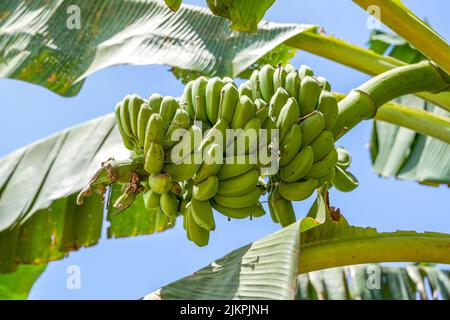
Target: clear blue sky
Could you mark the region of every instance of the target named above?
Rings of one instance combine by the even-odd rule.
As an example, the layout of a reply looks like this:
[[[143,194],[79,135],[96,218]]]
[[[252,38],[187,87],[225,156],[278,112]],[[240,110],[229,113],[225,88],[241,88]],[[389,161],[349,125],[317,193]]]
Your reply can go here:
[[[107,241],[104,231],[99,245],[72,253],[66,259],[50,263],[46,271],[37,282],[31,292],[30,299],[135,299],[156,289],[163,285],[189,274],[232,250],[278,230],[278,225],[273,224],[269,216],[250,221],[229,221],[217,214],[218,226],[206,248],[198,248],[187,240],[180,224],[170,231],[155,235]],[[119,66],[100,71],[88,78],[79,95],[73,98],[63,98],[41,87],[14,80],[0,79],[0,91],[2,98],[2,116],[0,157],[16,149],[65,128],[113,111],[115,103],[129,93],[137,93],[145,97],[154,92],[176,96],[182,93],[182,86],[168,70],[167,66]],[[367,145],[370,136],[371,122],[359,126],[338,143],[349,150],[353,157],[352,172],[360,179],[360,187],[350,195],[333,191],[331,195],[333,204],[339,207],[352,225],[376,227],[384,232],[399,229],[410,230],[450,232],[450,216],[447,201],[448,191],[446,187],[436,188],[421,186],[416,183],[381,179],[372,172]],[[363,11],[349,0],[277,0],[266,16],[267,20],[278,22],[319,24],[331,33],[350,42],[364,46],[370,33],[366,26],[367,16]],[[311,65],[317,74],[327,77],[336,91],[347,92],[369,78],[365,75],[324,59],[299,51],[292,63],[298,67],[301,63]],[[450,26],[448,22],[450,2],[443,0],[409,0],[404,2],[420,17],[425,17],[444,38],[450,39]],[[66,268],[71,265],[78,265],[81,269],[81,290],[68,290],[66,286]],[[311,201],[295,205],[298,218],[306,213]],[[185,2],[202,5],[204,0]]]

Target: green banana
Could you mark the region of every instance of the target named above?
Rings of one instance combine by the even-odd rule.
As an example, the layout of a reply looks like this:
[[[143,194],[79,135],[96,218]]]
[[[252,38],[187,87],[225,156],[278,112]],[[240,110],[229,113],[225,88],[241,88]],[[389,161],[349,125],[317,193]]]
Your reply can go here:
[[[314,72],[313,71],[309,66],[305,65],[301,65],[298,72],[301,80],[308,76],[312,77],[314,76]]]
[[[253,94],[252,89],[249,83],[248,82],[244,82],[239,86],[238,91],[240,96],[246,96],[252,100],[253,100]]]
[[[254,104],[256,108],[256,117],[260,120],[261,124],[266,120],[269,114],[269,107],[267,103],[264,100],[260,99],[256,99],[254,102]]]
[[[265,101],[269,101],[273,95],[274,93],[274,87],[273,78],[275,71],[275,69],[270,65],[265,65],[260,69],[259,74],[259,79],[260,89],[262,96],[262,97]]]
[[[247,194],[234,197],[221,195],[222,194],[217,194],[213,197],[214,201],[223,206],[226,206],[232,208],[243,208],[252,206],[258,202],[258,200],[262,193],[259,188],[255,188]]]
[[[255,168],[256,162],[256,158],[251,155],[238,155],[230,157],[224,159],[223,164],[220,169],[217,175],[219,180],[223,180],[235,177],[245,173]]]
[[[300,125],[294,123],[288,133],[282,141],[280,147],[280,155],[279,166],[283,167],[290,163],[300,150],[302,146],[302,131]]]
[[[277,122],[277,127],[279,130],[279,137],[280,141],[282,141],[293,125],[297,123],[300,116],[300,112],[299,107],[297,103],[294,98],[289,98],[286,103],[281,110]]]
[[[172,186],[172,179],[170,175],[166,173],[160,173],[158,174],[151,174],[149,177],[148,181],[150,189],[155,193],[160,194],[162,194],[171,190]]]
[[[145,132],[144,145],[144,152],[146,155],[150,147],[151,143],[155,142],[156,143],[162,145],[164,144],[164,124],[162,119],[160,115],[156,113],[155,113],[150,116]]]
[[[351,162],[351,157],[348,151],[342,147],[338,147],[340,148],[337,148],[338,156],[337,165],[344,169],[344,170],[348,168],[350,166]]]
[[[132,192],[126,192],[119,196],[113,205],[114,208],[118,209],[118,210],[114,212],[114,215],[118,214],[124,211],[130,207],[132,205],[136,198],[136,194]]]
[[[321,93],[321,89],[319,84],[316,79],[310,76],[306,76],[306,77],[302,79],[299,92],[299,104],[301,112],[301,116],[303,117],[309,114],[315,110],[319,97]]]
[[[224,146],[226,141],[228,125],[225,119],[221,118],[219,118],[215,124],[211,129],[206,132],[200,145],[198,149],[200,150],[204,150],[210,145],[213,143],[216,143],[220,145],[220,146]]]
[[[219,181],[217,177],[215,176],[209,176],[206,180],[200,183],[193,186],[193,191],[192,195],[193,199],[195,199],[201,201],[205,201],[211,199],[218,191],[219,185]]]
[[[134,150],[137,148],[136,143],[133,138],[127,135],[122,126],[121,111],[123,104],[123,102],[121,102],[117,104],[115,111],[115,115],[116,121],[120,134],[121,134],[123,143],[126,148],[130,150]]]
[[[338,166],[336,166],[335,169],[335,174],[331,182],[336,189],[343,192],[349,192],[354,190],[359,184],[358,180],[357,179],[354,175]]]
[[[251,99],[246,96],[241,96],[236,106],[233,118],[231,123],[230,128],[235,129],[244,128],[245,124],[256,115],[256,108]]]
[[[181,163],[185,158],[198,150],[200,145],[202,141],[202,132],[200,128],[193,124],[181,138],[181,141],[176,144],[170,151],[170,161],[176,164]]]
[[[259,75],[259,70],[254,70],[249,80],[249,84],[252,90],[252,100],[256,100],[258,98],[262,98],[262,96],[260,92]]]
[[[149,190],[145,192],[144,191],[143,196],[144,204],[147,209],[152,209],[159,208],[160,206],[160,194],[156,194],[158,193],[151,191],[153,190]]]
[[[251,170],[238,176],[220,181],[217,193],[226,196],[238,196],[244,194],[246,194],[251,191],[256,187],[258,181],[259,175],[259,170]]]
[[[307,173],[306,178],[319,178],[327,174],[331,170],[333,169],[337,161],[338,156],[336,150],[332,149],[323,159],[313,164],[309,172]]]
[[[179,8],[181,6],[182,0],[164,0],[168,8],[169,7],[172,11],[176,12]]]
[[[141,107],[141,105],[145,102],[142,98],[135,94],[134,94],[130,96],[129,104],[129,108],[128,106],[130,121],[131,129],[134,137],[138,140],[138,117]]]
[[[301,122],[300,125],[302,132],[302,147],[309,145],[318,137],[323,130],[325,126],[325,118],[321,112],[317,112],[312,114]]]
[[[258,146],[258,137],[261,126],[260,120],[257,118],[251,118],[244,127],[242,131],[236,138],[235,142],[227,148],[227,155],[231,155],[236,154],[236,155],[253,153]],[[236,151],[233,154],[233,148]]]
[[[333,181],[335,174],[335,168],[333,168],[330,170],[324,175],[318,178],[317,177],[318,184],[317,188],[323,187],[322,186],[326,183]]]
[[[163,121],[165,130],[167,130],[175,115],[175,114],[179,108],[179,105],[177,101],[174,97],[169,96],[165,96],[162,101],[161,104],[159,113]]]
[[[293,71],[288,74],[286,78],[286,83],[285,88],[289,95],[292,97],[298,98],[300,85],[300,78],[297,71]]]
[[[268,146],[269,146],[272,141],[272,130],[278,130],[277,127],[276,122],[273,117],[269,116],[264,122],[262,125],[262,129],[265,129],[266,131],[266,138],[265,145]],[[261,142],[262,146],[264,144],[262,140]],[[277,143],[280,141],[275,141],[273,142]]]
[[[199,226],[195,221],[192,212],[192,208],[189,206],[187,213],[188,220],[187,224],[189,231],[189,235],[192,241],[198,246],[203,247],[201,246],[205,246],[208,244],[209,240],[210,231],[207,230]]]
[[[151,142],[147,151],[145,159],[144,168],[148,173],[153,174],[155,174],[160,173],[164,163],[164,151],[162,146],[156,142]]]
[[[204,229],[211,231],[215,229],[215,223],[212,209],[211,205],[209,201],[202,201],[194,199],[191,199],[190,204],[190,209],[195,223]]]
[[[278,88],[280,87],[285,88],[287,73],[284,67],[280,64],[275,70],[273,76],[273,87],[274,91]]]
[[[222,88],[221,94],[221,98],[219,110],[220,117],[226,120],[228,124],[231,124],[235,112],[236,106],[239,101],[239,93],[237,88],[233,84],[229,83]]]
[[[201,165],[201,161],[198,160],[199,159],[201,160],[201,153],[193,153],[187,157],[183,163],[177,164],[166,164],[163,169],[166,173],[170,174],[174,182],[180,182],[191,179],[195,175],[199,169]]]
[[[236,87],[236,85],[234,81],[231,77],[225,77],[222,79],[224,82],[224,84],[231,84]]]
[[[283,88],[278,88],[275,92],[273,96],[271,97],[269,105],[269,115],[275,118],[278,118],[280,112],[283,107],[287,102],[289,98],[289,95],[287,91]]]
[[[287,200],[282,197],[277,189],[274,189],[269,195],[268,203],[269,205],[269,209],[271,213],[281,225],[283,228],[295,222],[296,220],[295,213],[291,201]]]
[[[296,71],[295,67],[291,64],[286,64],[285,67],[285,69],[288,74],[294,71]]]
[[[154,113],[158,113],[160,112],[160,108],[163,98],[160,94],[154,93],[148,99],[148,103],[149,107],[153,110]]]
[[[164,148],[167,149],[171,147],[177,143],[181,140],[181,137],[177,139],[176,137],[173,137],[173,133],[178,129],[182,129],[187,130],[190,128],[190,119],[189,115],[186,110],[180,108],[176,112],[166,132],[164,139]]]
[[[332,134],[331,131],[325,130],[312,142],[310,146],[312,147],[314,154],[314,162],[316,162],[320,160],[325,156],[333,149],[334,149],[334,139]]]
[[[313,150],[309,145],[300,151],[289,164],[284,167],[280,168],[280,175],[281,179],[287,182],[295,182],[303,178],[310,170],[313,165],[314,159],[314,155]]]
[[[223,153],[221,145],[214,143],[206,147],[203,157],[203,162],[200,168],[197,172],[192,179],[195,184],[205,181],[208,177],[217,175],[222,165],[223,159]]]
[[[331,92],[331,86],[327,79],[325,77],[321,76],[317,76],[316,78],[319,83],[321,88],[322,88],[322,91],[326,91]]]
[[[185,109],[188,113],[192,121],[195,117],[195,115],[194,104],[192,100],[192,91],[193,81],[189,81],[186,85],[183,92],[182,101],[180,104],[184,110]]]
[[[120,116],[122,128],[126,135],[133,139],[134,139],[134,135],[132,131],[130,115],[129,110],[129,104],[131,96],[127,95],[124,99],[120,109]]]
[[[318,185],[318,181],[314,179],[307,179],[309,180],[290,183],[281,183],[278,188],[280,195],[284,198],[291,201],[301,201],[306,199],[310,197]]]
[[[196,118],[204,122],[208,122],[206,107],[206,89],[208,82],[207,78],[203,76],[199,76],[194,82],[192,86],[192,94],[191,98],[194,106],[194,110],[196,115]]]
[[[241,208],[232,208],[218,204],[217,202],[212,202],[213,209],[214,208],[220,213],[228,217],[228,218],[237,219],[242,219],[250,217],[259,217],[265,214],[265,212],[263,208],[259,202],[256,203],[256,204],[249,207]]]
[[[167,217],[171,217],[173,218],[177,217],[178,211],[178,204],[179,206],[178,200],[174,194],[172,192],[168,191],[161,194],[160,199],[160,206],[161,210]]]
[[[337,101],[334,95],[330,92],[326,91],[322,91],[319,100],[317,110],[323,114],[325,118],[325,129],[330,130],[332,129],[336,121],[338,114],[338,106]]]
[[[137,135],[140,147],[144,149],[145,142],[145,138],[146,128],[149,121],[150,117],[153,113],[152,109],[146,104],[143,104],[139,112],[137,122],[138,123],[137,130]]]
[[[216,77],[213,78],[209,79],[205,91],[205,98],[207,118],[211,124],[215,124],[218,118],[218,115],[220,104],[221,91],[225,85],[222,79]]]

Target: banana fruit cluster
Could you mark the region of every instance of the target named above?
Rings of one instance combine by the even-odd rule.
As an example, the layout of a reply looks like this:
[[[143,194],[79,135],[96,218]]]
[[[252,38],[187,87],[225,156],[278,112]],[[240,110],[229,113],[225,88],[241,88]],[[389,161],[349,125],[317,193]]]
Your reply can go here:
[[[125,147],[132,151],[133,159],[142,159],[145,174],[135,174],[126,185],[124,192],[113,206],[122,211],[132,204],[137,194],[142,193],[146,208],[161,210],[171,222],[179,215],[183,215],[183,224],[188,238],[199,246],[208,244],[210,234],[215,228],[213,209],[231,219],[261,217],[265,212],[259,200],[262,195],[268,193],[268,206],[273,221],[286,226],[296,221],[292,201],[304,201],[318,188],[326,183],[333,184],[337,189],[347,192],[353,190],[358,184],[357,180],[347,169],[351,161],[350,154],[343,148],[335,149],[334,138],[331,132],[338,114],[337,102],[326,79],[322,77],[315,77],[310,67],[302,66],[297,70],[292,65],[274,67],[267,65],[259,70],[255,70],[249,80],[238,87],[231,78],[207,78],[202,76],[186,84],[181,99],[153,94],[147,100],[135,95],[127,95],[116,107],[116,119]],[[276,171],[265,170],[276,162]]]

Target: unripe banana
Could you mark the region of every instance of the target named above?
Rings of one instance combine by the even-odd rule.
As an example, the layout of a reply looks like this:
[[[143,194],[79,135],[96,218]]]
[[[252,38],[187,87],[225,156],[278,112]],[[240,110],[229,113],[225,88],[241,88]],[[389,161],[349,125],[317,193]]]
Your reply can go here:
[[[171,190],[172,186],[172,179],[170,175],[166,173],[161,173],[159,174],[151,174],[149,177],[148,181],[150,189],[155,193],[160,194],[162,194]]]
[[[223,206],[226,206],[232,208],[243,208],[252,206],[256,204],[258,200],[262,193],[259,188],[255,188],[247,194],[235,197],[220,195],[222,194],[217,194],[213,197],[214,201]]]
[[[196,118],[204,122],[208,121],[206,109],[206,88],[208,81],[206,77],[200,75],[194,82],[192,86],[192,94],[191,98],[194,106],[194,110],[196,115]]]
[[[240,96],[246,96],[252,100],[253,100],[253,94],[252,89],[249,83],[247,82],[243,82],[239,87],[238,91]]]
[[[284,167],[280,168],[280,173],[281,179],[287,182],[295,182],[303,178],[310,170],[313,164],[314,160],[314,154],[312,149],[309,145],[300,151],[289,164]]]
[[[124,99],[121,106],[120,111],[120,116],[122,128],[126,135],[133,139],[134,139],[134,136],[132,131],[130,115],[129,110],[129,104],[131,96],[127,95]]]
[[[210,233],[209,231],[199,226],[195,221],[192,213],[192,209],[189,205],[187,212],[188,221],[187,225],[189,229],[189,235],[191,239],[196,245],[201,247],[207,245],[209,241],[209,237]]]
[[[234,81],[231,77],[225,77],[222,79],[224,82],[224,84],[231,84],[237,88],[237,87]]]
[[[344,170],[348,168],[350,166],[351,162],[351,157],[348,151],[345,149],[341,147],[340,146],[337,150],[338,154],[338,158],[337,165],[344,169]]]
[[[331,86],[327,79],[322,76],[317,76],[316,78],[320,85],[322,89],[322,91],[326,91],[331,92]]]
[[[219,180],[223,180],[235,177],[243,174],[255,168],[256,162],[256,158],[252,155],[238,155],[231,157],[225,158],[223,164],[220,169],[217,175]]]
[[[302,147],[309,145],[318,137],[323,130],[325,126],[325,118],[321,112],[316,112],[302,121],[300,125],[302,132]]]
[[[143,104],[139,112],[138,117],[137,137],[138,137],[140,147],[144,149],[145,142],[145,138],[146,128],[149,121],[150,117],[153,113],[153,111],[147,104]]]
[[[277,130],[277,127],[276,122],[273,117],[269,116],[264,122],[262,125],[262,128],[266,130],[266,138],[265,145],[268,146],[270,145],[272,138],[272,130]],[[262,144],[265,141],[261,141]],[[276,143],[279,143],[279,141],[276,141]]]
[[[151,142],[147,152],[146,154],[144,166],[145,171],[146,171],[151,174],[155,174],[160,173],[164,163],[164,151],[162,146],[156,142]]]
[[[113,206],[114,208],[119,209],[113,213],[118,214],[124,211],[130,207],[134,202],[136,198],[136,194],[132,192],[125,192],[116,200]]]
[[[282,197],[288,200],[293,201],[301,201],[306,199],[310,197],[318,185],[318,181],[314,179],[307,179],[309,180],[290,183],[281,183],[278,188],[278,190]]]
[[[311,143],[311,146],[313,150],[314,154],[314,162],[316,162],[320,160],[325,156],[333,149],[334,149],[334,139],[332,134],[331,131],[325,130]]]
[[[172,192],[168,191],[161,194],[160,199],[160,207],[162,212],[168,217],[174,218],[177,217],[178,211],[178,204],[179,206],[178,200],[174,194]]]
[[[156,143],[162,146],[164,143],[164,124],[162,119],[160,115],[154,112],[150,117],[146,128],[144,142],[144,153],[147,154],[150,147],[151,143]]]
[[[192,91],[193,81],[189,81],[186,85],[183,92],[181,107],[187,111],[192,121],[195,117],[195,115],[194,104],[192,100]]]
[[[175,145],[169,152],[170,156],[170,161],[176,164],[181,163],[186,157],[190,155],[197,150],[198,150],[201,143],[202,136],[202,132],[200,128],[196,125],[192,125],[182,137],[180,142]]]
[[[171,147],[177,143],[181,140],[181,138],[173,139],[176,138],[172,136],[174,132],[178,129],[183,129],[188,130],[190,127],[190,118],[186,110],[180,108],[176,112],[166,132],[164,139],[164,148],[167,149]]]
[[[278,118],[280,112],[283,107],[287,102],[289,98],[289,95],[287,91],[283,88],[278,88],[275,92],[273,96],[271,97],[269,105],[269,115],[275,118]]]
[[[133,138],[129,137],[122,127],[121,111],[123,104],[123,102],[121,102],[117,104],[115,111],[115,116],[117,125],[120,133],[122,137],[123,143],[126,148],[130,150],[134,150],[137,148],[136,143]]]
[[[151,191],[153,190],[149,190],[145,192],[144,191],[143,196],[144,204],[147,209],[152,209],[159,208],[160,206],[160,194],[156,194],[158,193]]]
[[[174,117],[176,112],[179,108],[179,105],[177,101],[174,97],[169,96],[165,96],[162,101],[161,104],[159,113],[163,121],[165,130],[167,130]]]
[[[256,112],[256,108],[251,99],[246,96],[241,96],[238,103],[237,103],[233,117],[230,127],[233,129],[243,128],[247,122],[251,119],[255,117]]]
[[[145,102],[142,98],[135,94],[134,94],[130,96],[129,105],[128,110],[129,108],[129,113],[131,129],[134,137],[135,137],[137,141],[138,137],[138,117],[141,107],[141,105]]]
[[[333,149],[321,160],[313,164],[309,172],[307,173],[306,178],[319,178],[329,173],[329,171],[333,169],[337,161],[337,156],[338,158],[337,151]]]
[[[319,188],[323,186],[326,183],[333,181],[335,174],[335,168],[333,168],[324,175],[318,178],[317,177],[318,184],[317,188]]]
[[[149,107],[153,110],[154,113],[158,113],[160,112],[160,108],[163,98],[160,94],[156,93],[153,93],[148,99],[148,103]]]
[[[269,194],[268,205],[269,203],[269,209],[272,215],[276,217],[276,219],[281,226],[285,227],[295,222],[296,220],[295,213],[291,201],[287,200],[282,197],[277,189]]]
[[[325,119],[325,129],[330,130],[332,129],[336,121],[336,119],[338,115],[338,106],[337,101],[334,95],[331,93],[327,91],[322,91],[319,100],[317,110],[321,112],[324,115]]]
[[[194,199],[191,199],[190,204],[190,208],[193,218],[197,225],[198,225],[204,229],[211,231],[215,229],[215,223],[212,209],[211,205],[209,201],[202,201]]]
[[[219,185],[219,181],[217,177],[215,176],[210,176],[204,181],[196,185],[194,185],[192,195],[194,200],[195,199],[201,201],[206,201],[212,198],[218,191]]]
[[[219,111],[220,117],[226,120],[228,124],[231,124],[235,112],[236,106],[239,101],[239,93],[237,88],[233,84],[229,83],[224,86],[221,92],[221,98]]]
[[[359,184],[359,183],[356,177],[352,174],[338,166],[336,166],[335,169],[335,174],[331,182],[336,189],[343,192],[349,192],[354,190]]]
[[[220,181],[217,193],[226,196],[237,196],[248,193],[253,190],[256,186],[258,181],[259,175],[259,170],[250,170],[248,172],[238,176]]]
[[[256,99],[254,102],[254,104],[256,108],[256,117],[260,120],[261,124],[267,119],[269,112],[269,107],[267,103],[264,100],[260,99]]]
[[[261,91],[260,93],[259,74],[259,70],[254,70],[249,80],[249,84],[252,90],[252,100],[256,100],[258,98],[262,98]]]
[[[167,173],[171,175],[173,182],[180,182],[191,179],[196,173],[199,169],[201,165],[201,161],[198,161],[199,158],[201,160],[201,153],[194,153],[189,155],[187,159],[183,163],[177,164],[169,164],[165,165],[163,170]]]
[[[301,65],[298,72],[301,80],[308,76],[312,77],[314,76],[314,72],[313,71],[309,66],[305,65]]]
[[[291,64],[286,64],[285,67],[285,69],[287,73],[288,74],[294,71],[296,71],[295,67]]]
[[[242,219],[250,217],[259,217],[265,214],[265,212],[261,204],[258,202],[254,205],[249,207],[241,208],[232,208],[218,204],[217,202],[212,202],[212,206],[220,213],[230,218],[235,219]]]
[[[172,11],[176,12],[179,8],[181,6],[182,0],[164,0],[166,4]]]
[[[297,103],[294,98],[289,98],[288,100],[281,110],[277,122],[277,127],[279,130],[279,138],[282,142],[284,138],[293,125],[297,123],[300,116],[300,112],[299,107]]]
[[[300,150],[302,146],[302,132],[299,124],[293,124],[290,130],[281,143],[280,148],[280,155],[279,166],[283,167],[290,163]]]
[[[225,85],[222,79],[218,78],[219,77],[215,77],[210,79],[209,78],[206,88],[205,98],[207,117],[211,124],[215,124],[218,118],[218,115],[220,104],[221,91]]]
[[[253,153],[258,146],[258,137],[261,126],[260,120],[257,118],[251,118],[244,127],[241,133],[236,138],[235,142],[227,148],[227,155],[231,155],[235,154],[237,155]],[[233,150],[235,151],[233,154]]]
[[[273,78],[275,71],[275,69],[270,65],[265,65],[260,69],[259,74],[259,81],[262,97],[265,101],[269,101],[273,95],[274,93],[274,89]]]
[[[289,95],[292,97],[298,98],[300,85],[300,78],[297,71],[293,71],[288,74],[286,78],[286,83],[285,88]]]
[[[208,177],[217,175],[222,165],[223,159],[223,155],[222,146],[218,144],[214,143],[206,147],[203,158],[203,162],[200,168],[197,172],[192,179],[195,184],[205,181]]]
[[[299,104],[301,112],[301,116],[303,117],[309,114],[315,110],[321,91],[320,86],[316,79],[310,76],[306,76],[306,77],[302,79],[299,92]]]
[[[199,150],[204,150],[210,145],[213,143],[216,143],[220,145],[220,146],[224,146],[227,138],[227,134],[228,124],[226,120],[222,118],[219,118],[213,127],[205,133],[204,137],[198,149]],[[223,148],[222,151],[223,153]]]
[[[283,66],[279,65],[275,70],[274,72],[273,79],[273,86],[274,92],[277,88],[281,87],[285,88],[286,82],[287,72]]]

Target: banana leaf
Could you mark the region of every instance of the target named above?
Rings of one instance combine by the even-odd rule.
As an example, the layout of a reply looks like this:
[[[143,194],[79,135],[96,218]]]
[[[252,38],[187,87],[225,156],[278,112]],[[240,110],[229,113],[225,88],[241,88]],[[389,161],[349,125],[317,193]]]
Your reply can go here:
[[[63,131],[50,137],[18,150],[0,160],[0,272],[14,272],[21,263],[36,264],[63,258],[69,251],[96,244],[100,237],[104,215],[104,206],[101,196],[95,195],[85,200],[82,206],[76,206],[76,195],[87,183],[102,162],[113,156],[117,159],[127,158],[131,154],[123,147],[121,137],[115,124],[115,119],[113,113]],[[142,196],[138,196],[137,201],[127,210],[120,215],[114,216],[108,214],[108,219],[111,223],[108,230],[108,237],[121,237],[152,233],[162,231],[170,227],[160,212],[145,210]],[[113,190],[111,198],[116,198],[119,190]]]
[[[373,129],[370,147],[373,167],[376,173],[383,177],[395,177],[402,180],[411,180],[431,185],[450,184],[450,145],[437,139],[419,134],[412,130],[390,124],[380,121],[374,121]],[[409,107],[416,108],[429,111],[445,117],[449,117],[450,113],[432,104],[413,96],[405,96],[397,101]]]
[[[0,300],[23,300],[27,299],[29,293],[34,283],[45,269],[47,265],[21,265],[16,272],[12,273],[4,274],[0,274]]]
[[[225,19],[211,14],[208,9],[183,4],[177,12],[173,12],[161,1],[139,1],[67,0],[57,1],[35,0],[37,1],[12,0],[0,2],[0,77],[19,79],[45,87],[63,96],[73,96],[78,93],[86,77],[97,71],[114,65],[125,64],[143,65],[148,64],[164,64],[182,69],[202,72],[210,76],[236,76],[268,52],[288,39],[314,27],[310,25],[265,23],[260,25],[258,32],[250,34],[230,30],[229,22]]]

